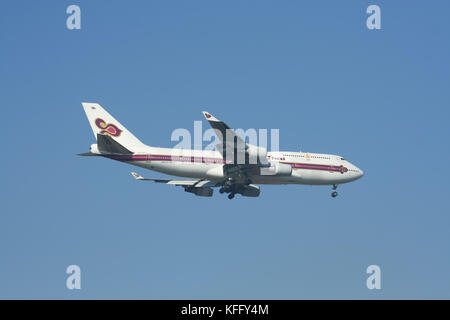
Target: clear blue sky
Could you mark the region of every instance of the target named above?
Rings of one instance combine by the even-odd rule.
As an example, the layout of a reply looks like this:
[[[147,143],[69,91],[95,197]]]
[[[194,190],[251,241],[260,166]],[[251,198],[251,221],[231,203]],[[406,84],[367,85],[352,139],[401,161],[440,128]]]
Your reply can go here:
[[[272,299],[325,298],[450,298],[450,170],[449,134],[450,98],[450,5],[448,1],[36,1],[10,1],[3,1],[0,13],[0,95],[3,129],[0,231],[0,298],[257,298]],[[202,120],[201,110],[207,110],[236,128],[280,128],[280,149],[341,154],[366,172],[364,177],[355,183],[339,186],[339,198],[330,198],[330,187],[289,186],[285,187],[263,186],[261,198],[253,199],[238,197],[232,201],[217,193],[213,198],[199,198],[174,187],[134,181],[129,173],[134,167],[105,159],[78,157],[74,154],[87,151],[94,139],[80,102],[99,102],[146,144],[171,147],[170,134],[176,128],[192,128],[194,120]],[[78,264],[82,271],[82,291],[68,291],[65,286],[67,265]],[[382,31],[369,31],[366,27],[367,5],[378,4],[382,11]],[[367,290],[365,269],[373,263],[382,269],[382,291]],[[66,29],[66,7],[78,3],[82,12],[82,30]],[[163,176],[155,173],[136,170],[148,176]]]

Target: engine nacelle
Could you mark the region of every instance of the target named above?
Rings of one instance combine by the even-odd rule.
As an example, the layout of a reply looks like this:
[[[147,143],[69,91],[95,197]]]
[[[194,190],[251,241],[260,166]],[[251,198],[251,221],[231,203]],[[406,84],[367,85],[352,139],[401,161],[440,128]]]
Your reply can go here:
[[[245,187],[241,194],[246,197],[258,197],[260,194],[260,187],[255,185],[249,184],[251,185],[245,186]]]
[[[265,148],[252,145],[248,145],[247,153],[250,165],[251,164],[266,164],[267,162],[267,149]]]
[[[209,197],[211,197],[213,194],[213,189],[209,187],[194,187],[192,188],[185,188],[185,191],[188,192],[193,193],[198,196]]]
[[[270,162],[270,167],[265,168],[261,168],[261,175],[267,175],[286,176],[290,176],[292,173],[292,168],[290,165],[282,163],[276,162]]]

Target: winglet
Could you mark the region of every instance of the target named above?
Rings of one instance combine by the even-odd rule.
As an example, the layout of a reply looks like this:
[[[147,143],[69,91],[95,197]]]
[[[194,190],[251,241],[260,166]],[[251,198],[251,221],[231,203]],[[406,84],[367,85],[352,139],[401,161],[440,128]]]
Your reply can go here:
[[[205,117],[208,121],[220,122],[220,120],[219,120],[209,113],[205,111],[203,111],[203,113]]]
[[[138,174],[134,172],[131,172],[132,175],[135,179],[140,180],[144,180],[144,178]]]

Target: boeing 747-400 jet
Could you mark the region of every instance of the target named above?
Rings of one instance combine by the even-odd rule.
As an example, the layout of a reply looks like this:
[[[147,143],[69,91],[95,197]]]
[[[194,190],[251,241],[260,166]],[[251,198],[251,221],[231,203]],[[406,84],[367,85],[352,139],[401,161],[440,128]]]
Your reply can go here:
[[[89,152],[79,155],[86,156],[99,156],[127,163],[136,166],[174,176],[189,178],[184,180],[152,178],[145,178],[132,171],[135,180],[150,181],[183,187],[185,191],[199,196],[212,197],[214,188],[219,186],[219,193],[227,193],[229,199],[233,199],[236,193],[248,197],[257,197],[261,194],[259,185],[266,184],[282,185],[289,184],[316,185],[332,185],[332,197],[337,197],[337,185],[355,181],[363,176],[363,171],[340,156],[328,154],[321,154],[298,152],[268,152],[266,148],[247,143],[223,122],[219,120],[207,112],[202,112],[212,127],[221,143],[216,146],[216,150],[192,150],[154,147],[144,144],[97,103],[82,103],[84,109],[98,143],[91,145]]]

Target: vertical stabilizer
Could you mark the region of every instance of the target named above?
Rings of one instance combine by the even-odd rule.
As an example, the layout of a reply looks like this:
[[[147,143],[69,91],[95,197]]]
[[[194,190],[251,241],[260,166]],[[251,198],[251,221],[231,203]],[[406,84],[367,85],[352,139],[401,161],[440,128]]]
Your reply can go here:
[[[97,140],[97,135],[107,135],[114,141],[126,148],[128,150],[135,152],[136,149],[140,149],[146,146],[104,109],[98,103],[89,103],[83,102],[82,105],[87,116],[89,122]]]

